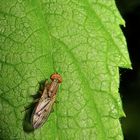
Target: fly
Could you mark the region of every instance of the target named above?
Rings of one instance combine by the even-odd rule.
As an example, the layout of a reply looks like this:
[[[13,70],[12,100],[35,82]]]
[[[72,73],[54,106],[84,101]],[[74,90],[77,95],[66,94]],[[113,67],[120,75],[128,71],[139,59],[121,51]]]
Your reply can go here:
[[[31,118],[31,122],[32,126],[34,129],[38,128],[43,125],[48,118],[50,114],[53,107],[53,105],[56,99],[56,96],[59,85],[62,81],[62,79],[61,75],[60,75],[56,73],[50,76],[51,82],[48,82],[48,80],[46,80],[44,88],[41,96],[38,102],[33,111]]]

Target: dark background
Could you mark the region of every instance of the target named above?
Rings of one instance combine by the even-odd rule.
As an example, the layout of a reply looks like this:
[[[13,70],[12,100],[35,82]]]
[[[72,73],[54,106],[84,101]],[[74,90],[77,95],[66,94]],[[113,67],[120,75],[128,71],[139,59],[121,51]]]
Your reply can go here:
[[[121,121],[125,140],[140,140],[140,0],[116,0],[116,4],[122,16],[126,23],[126,27],[121,27],[124,34],[126,38],[129,53],[132,64],[133,70],[124,69],[120,69],[120,89],[119,89],[121,96],[125,113],[126,113],[126,118],[122,118]]]

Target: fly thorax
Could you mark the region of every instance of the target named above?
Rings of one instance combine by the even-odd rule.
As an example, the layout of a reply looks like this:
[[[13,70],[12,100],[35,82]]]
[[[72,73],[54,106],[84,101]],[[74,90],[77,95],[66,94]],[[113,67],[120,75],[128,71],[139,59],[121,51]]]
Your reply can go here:
[[[48,96],[51,97],[55,94],[56,90],[56,89],[58,86],[58,80],[56,79],[55,78],[52,82],[48,91]]]

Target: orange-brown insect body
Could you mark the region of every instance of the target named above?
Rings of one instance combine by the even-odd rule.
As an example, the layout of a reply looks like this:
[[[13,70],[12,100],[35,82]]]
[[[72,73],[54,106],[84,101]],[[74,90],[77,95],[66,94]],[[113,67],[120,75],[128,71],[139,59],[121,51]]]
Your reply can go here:
[[[35,129],[43,125],[44,123],[48,118],[50,114],[54,103],[56,99],[56,95],[59,85],[62,81],[62,79],[61,75],[60,75],[56,73],[57,74],[52,74],[50,77],[51,81],[50,83],[46,80],[43,92],[42,91],[42,95],[34,109],[33,114],[32,112],[31,123],[32,125],[34,129]]]

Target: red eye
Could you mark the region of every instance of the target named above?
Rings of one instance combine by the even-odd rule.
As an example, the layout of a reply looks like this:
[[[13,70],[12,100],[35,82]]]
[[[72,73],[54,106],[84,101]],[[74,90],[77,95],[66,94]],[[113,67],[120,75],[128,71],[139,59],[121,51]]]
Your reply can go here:
[[[58,79],[58,82],[61,83],[62,83],[62,79],[61,75],[60,75],[56,73],[55,73],[51,75],[50,78],[53,82],[54,79]]]

